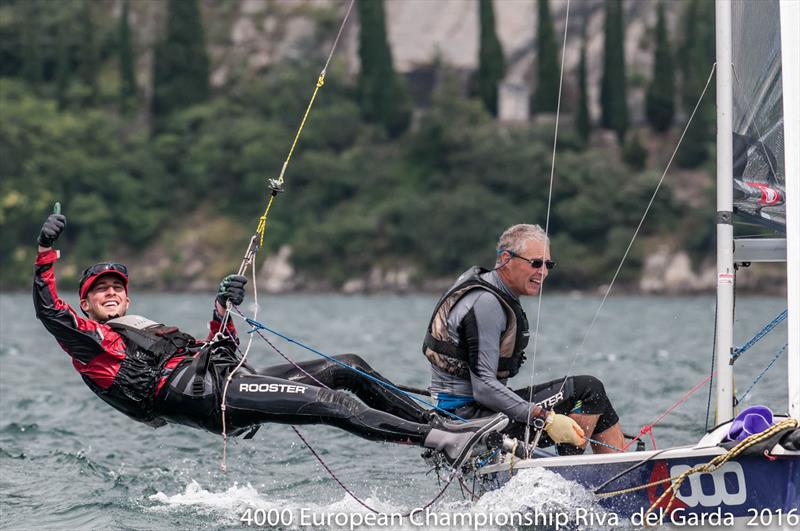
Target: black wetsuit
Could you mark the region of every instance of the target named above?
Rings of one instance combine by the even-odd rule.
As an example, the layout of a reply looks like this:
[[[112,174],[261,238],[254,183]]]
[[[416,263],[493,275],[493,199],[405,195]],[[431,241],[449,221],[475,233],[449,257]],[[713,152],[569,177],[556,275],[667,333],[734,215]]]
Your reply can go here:
[[[170,327],[159,327],[159,334],[175,343],[175,347],[152,352],[135,341],[136,333],[130,335],[112,323],[102,323],[84,318],[58,296],[54,267],[59,255],[55,250],[49,249],[37,255],[33,295],[37,316],[73,361],[73,365],[90,388],[107,403],[135,420],[157,427],[169,422],[187,425],[218,433],[222,431],[221,401],[224,381],[239,361],[235,329],[229,320],[224,332],[230,339],[216,343],[210,340],[221,330],[221,317],[214,312],[206,342],[199,341]],[[324,423],[336,426],[371,440],[421,444],[431,429],[423,416],[424,411],[410,399],[346,368],[327,361],[313,361],[300,364],[313,378],[290,365],[281,365],[257,371],[245,366],[233,376],[226,399],[226,426],[228,434],[241,434],[253,426],[266,422],[298,424]],[[357,356],[345,355],[340,359],[384,380]],[[203,352],[208,352],[208,364],[200,363]],[[360,400],[342,390],[352,391]]]
[[[312,360],[295,365],[285,364],[257,370],[247,367],[240,368],[231,379],[226,396],[226,429],[229,434],[240,434],[257,425],[269,422],[296,424],[329,424],[371,440],[421,444],[430,430],[424,415],[425,411],[412,400],[329,360]],[[218,433],[222,431],[220,404],[227,374],[239,360],[230,347],[224,345],[212,351],[209,369],[202,377],[202,391],[195,383],[199,371],[196,363],[189,359],[177,367],[157,402],[156,409],[160,416],[168,421],[192,426]],[[387,382],[358,356],[347,354],[335,358]],[[345,390],[354,393],[358,399],[348,394]]]

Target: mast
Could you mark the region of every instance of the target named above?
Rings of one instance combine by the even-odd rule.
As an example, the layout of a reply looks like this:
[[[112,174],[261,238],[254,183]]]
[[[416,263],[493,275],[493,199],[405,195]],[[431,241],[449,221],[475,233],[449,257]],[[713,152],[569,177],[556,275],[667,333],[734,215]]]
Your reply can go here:
[[[789,415],[800,420],[800,273],[800,192],[800,152],[797,148],[800,144],[800,64],[797,58],[800,53],[800,37],[797,30],[800,24],[800,2],[785,0],[781,0],[780,7],[781,31],[782,80],[783,86],[785,184],[786,188],[786,220],[788,324],[788,372]]]
[[[716,397],[717,409],[716,420],[717,424],[733,419],[733,372],[730,360],[733,343],[733,317],[734,286],[733,233],[732,133],[732,76],[731,5],[729,0],[715,0],[716,24],[716,58],[717,128],[717,277],[716,359],[717,381]]]

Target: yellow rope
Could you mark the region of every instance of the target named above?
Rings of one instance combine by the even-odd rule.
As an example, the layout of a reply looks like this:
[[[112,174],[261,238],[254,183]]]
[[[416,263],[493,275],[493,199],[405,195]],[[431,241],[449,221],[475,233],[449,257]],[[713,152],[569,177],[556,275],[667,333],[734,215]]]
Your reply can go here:
[[[510,476],[513,476],[514,462],[516,451],[518,444],[519,441],[515,438],[514,440],[512,449],[510,454],[509,473]]]
[[[741,442],[725,454],[716,457],[706,464],[695,466],[681,474],[663,494],[653,503],[645,514],[645,518],[660,504],[667,494],[672,493],[672,496],[665,510],[668,514],[682,484],[688,476],[697,473],[714,471],[731,459],[737,456],[749,447],[769,438],[781,431],[790,428],[795,428],[799,425],[796,419],[790,418],[782,421],[762,432],[752,435]]]
[[[645,514],[645,518],[659,506],[668,494],[672,496],[664,512],[668,513],[683,482],[691,475],[698,473],[715,471],[725,463],[739,455],[748,448],[771,437],[780,431],[790,428],[797,428],[800,423],[795,419],[791,418],[784,420],[757,434],[751,435],[727,452],[716,457],[707,463],[695,466],[676,477],[671,477],[638,486],[611,492],[599,494],[598,498],[602,499],[629,493],[637,491],[668,482],[673,482],[650,507]]]
[[[326,72],[322,71],[319,76],[313,93],[294,138],[286,159],[283,164],[278,178],[275,182],[278,188],[283,185],[285,172],[287,168],[301,134],[303,130],[310,112],[320,88],[324,85]],[[259,223],[256,231],[260,237],[259,247],[263,247],[267,219],[272,203],[277,192],[274,188],[265,211],[259,219]]]
[[[259,244],[259,248],[263,247],[264,238],[265,234],[267,217],[275,197],[273,193],[270,197],[265,211],[259,219],[259,223],[256,231],[259,235],[260,239]]]

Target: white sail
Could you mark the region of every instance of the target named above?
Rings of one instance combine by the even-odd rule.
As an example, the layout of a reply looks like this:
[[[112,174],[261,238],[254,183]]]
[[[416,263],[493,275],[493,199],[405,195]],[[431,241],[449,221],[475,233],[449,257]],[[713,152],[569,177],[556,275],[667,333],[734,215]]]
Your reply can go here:
[[[783,232],[785,223],[785,212],[784,129],[780,5],[779,0],[737,0],[730,2],[732,38],[731,49],[733,107],[732,111],[733,131],[733,184],[735,192],[734,205],[738,215]],[[718,68],[725,66],[718,62]]]

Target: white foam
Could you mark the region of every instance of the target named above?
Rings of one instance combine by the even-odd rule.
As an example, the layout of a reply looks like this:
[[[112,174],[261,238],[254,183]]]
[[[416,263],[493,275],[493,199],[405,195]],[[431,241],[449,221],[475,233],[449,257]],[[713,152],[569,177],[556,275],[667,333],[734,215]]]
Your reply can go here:
[[[210,511],[228,513],[238,513],[250,507],[262,507],[269,504],[265,499],[261,498],[256,489],[249,483],[245,486],[234,485],[222,492],[214,492],[204,489],[197,481],[193,480],[185,487],[183,492],[169,496],[161,491],[148,497],[151,501],[160,502],[163,506],[156,506],[152,509],[165,509],[190,506],[195,507],[204,512]]]
[[[544,468],[528,468],[520,471],[507,483],[500,488],[486,493],[469,509],[474,513],[490,515],[519,515],[524,514],[535,519],[536,527],[567,529],[604,529],[603,523],[609,522],[611,516],[595,502],[594,496],[581,485]],[[502,522],[500,518],[491,518],[491,522]]]
[[[438,529],[461,529],[446,518],[456,515],[489,515],[489,525],[482,525],[481,529],[500,529],[491,522],[502,521],[496,515],[508,515],[533,514],[545,519],[547,515],[566,514],[570,523],[565,527],[571,529],[601,529],[596,525],[587,528],[574,519],[578,509],[600,515],[605,511],[595,503],[593,495],[577,483],[565,479],[547,469],[533,468],[522,470],[502,488],[487,492],[477,501],[441,501],[428,510],[438,516],[437,522],[449,522],[442,525],[429,526]],[[207,515],[212,514],[228,521],[240,523],[240,519],[247,509],[265,511],[291,511],[293,525],[285,526],[291,529],[302,529],[300,513],[322,515],[346,514],[368,516],[371,512],[345,493],[340,500],[329,503],[316,503],[299,500],[279,500],[263,496],[249,483],[243,486],[234,485],[220,492],[204,489],[197,481],[193,480],[179,493],[170,496],[162,492],[149,496],[149,500],[158,503],[149,510],[161,511],[188,510]],[[365,503],[381,513],[398,515],[415,509],[429,500],[422,500],[416,505],[409,506],[371,496],[364,499]],[[391,526],[399,529],[420,529],[404,518],[402,524]],[[350,526],[326,525],[322,527],[334,529],[346,529]],[[354,529],[372,529],[375,527],[357,524]],[[457,483],[451,486],[451,495],[459,489]]]

